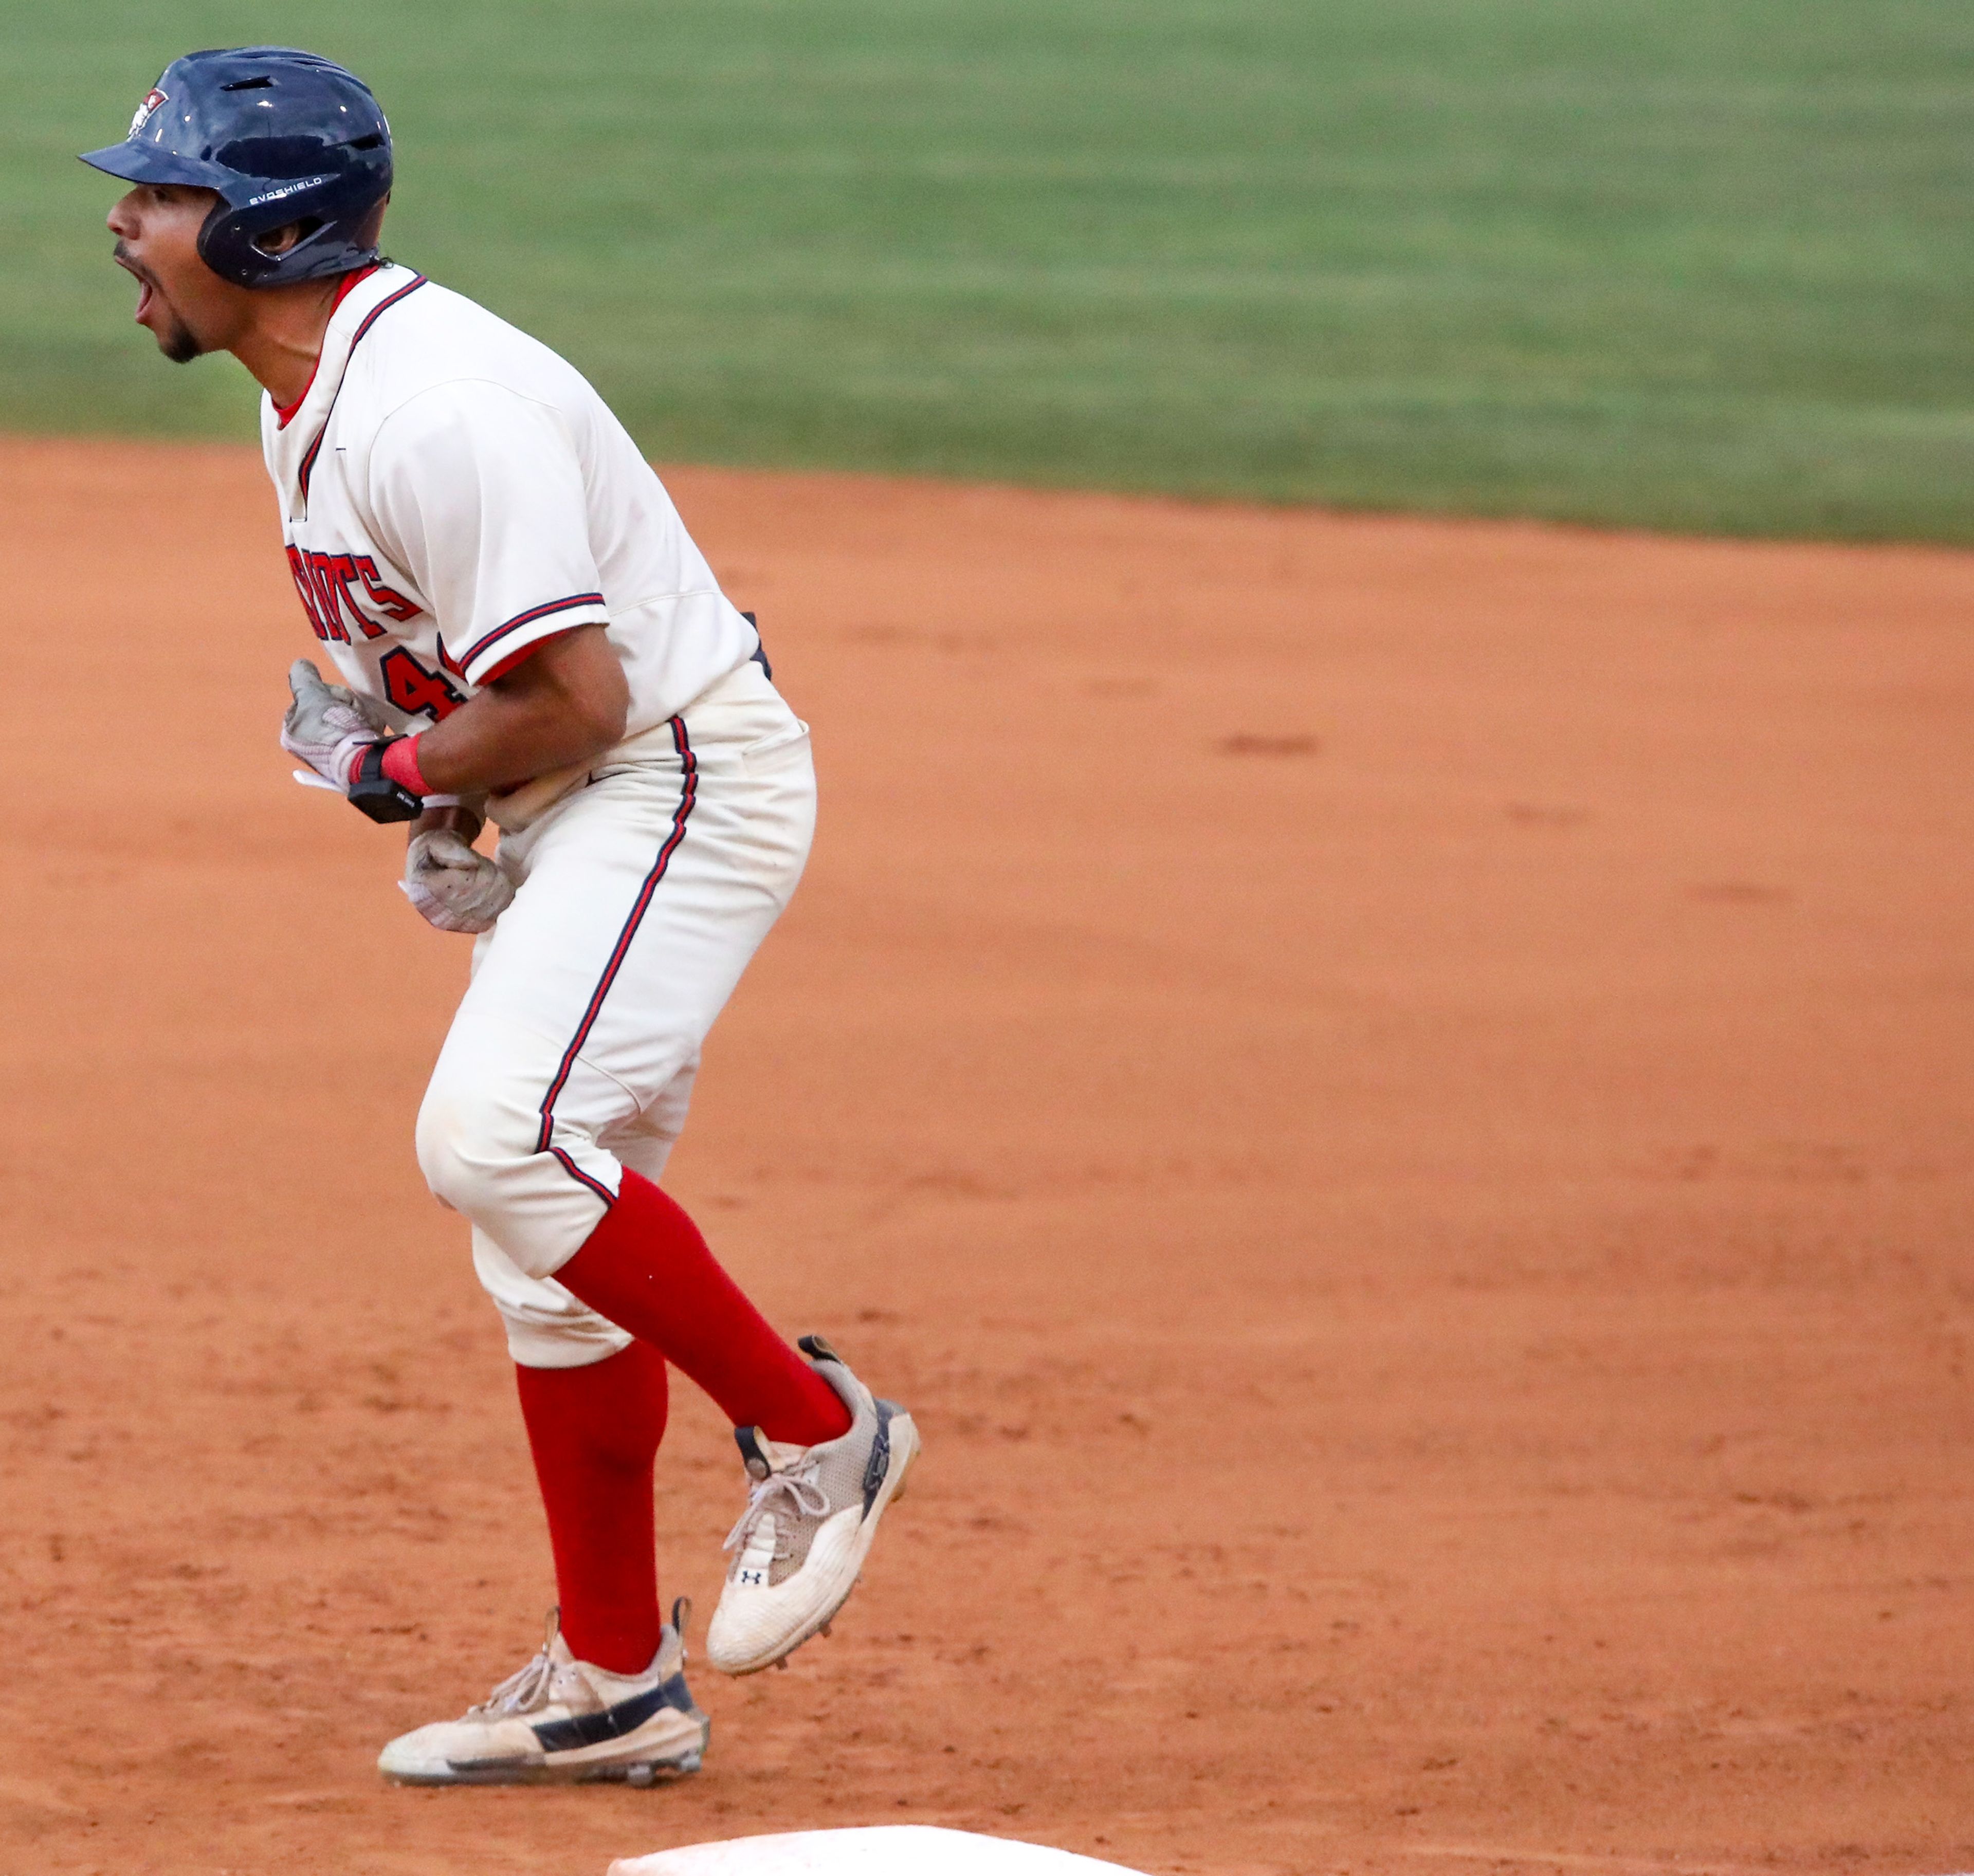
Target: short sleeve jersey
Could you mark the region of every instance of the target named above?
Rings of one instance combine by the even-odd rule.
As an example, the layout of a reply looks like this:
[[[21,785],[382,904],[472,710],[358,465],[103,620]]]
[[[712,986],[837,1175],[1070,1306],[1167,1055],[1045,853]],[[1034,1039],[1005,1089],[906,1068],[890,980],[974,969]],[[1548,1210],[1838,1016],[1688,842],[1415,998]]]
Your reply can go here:
[[[627,735],[660,725],[759,650],[755,630],[726,598],[654,473],[592,386],[559,355],[472,302],[403,267],[387,264],[348,283],[330,318],[315,375],[300,402],[284,412],[263,398],[263,452],[281,503],[287,555],[310,625],[349,687],[382,703],[401,728],[428,727],[554,635],[587,623],[601,625],[624,667],[631,697]]]

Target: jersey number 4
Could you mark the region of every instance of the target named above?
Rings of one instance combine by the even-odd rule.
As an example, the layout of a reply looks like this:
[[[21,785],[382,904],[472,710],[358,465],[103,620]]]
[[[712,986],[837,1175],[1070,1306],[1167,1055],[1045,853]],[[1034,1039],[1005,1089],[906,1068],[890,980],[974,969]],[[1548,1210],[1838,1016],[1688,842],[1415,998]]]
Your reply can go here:
[[[444,675],[428,670],[406,650],[398,647],[385,653],[379,663],[388,702],[408,715],[428,712],[435,721],[441,720],[462,705],[466,700]]]

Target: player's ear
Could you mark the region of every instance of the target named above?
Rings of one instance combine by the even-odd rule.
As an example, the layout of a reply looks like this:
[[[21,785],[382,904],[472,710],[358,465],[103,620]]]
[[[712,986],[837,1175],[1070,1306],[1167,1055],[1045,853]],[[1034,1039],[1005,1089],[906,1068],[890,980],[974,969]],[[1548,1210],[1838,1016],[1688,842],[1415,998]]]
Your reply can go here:
[[[263,253],[273,257],[277,257],[287,252],[321,224],[318,221],[302,220],[284,225],[254,238],[253,244]]]

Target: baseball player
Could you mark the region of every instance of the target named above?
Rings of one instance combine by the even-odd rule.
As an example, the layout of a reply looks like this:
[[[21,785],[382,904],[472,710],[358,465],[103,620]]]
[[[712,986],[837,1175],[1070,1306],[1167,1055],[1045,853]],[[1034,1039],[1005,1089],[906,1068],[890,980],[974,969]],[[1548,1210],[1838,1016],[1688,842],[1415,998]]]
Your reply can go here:
[[[744,1675],[780,1662],[837,1613],[920,1447],[912,1419],[869,1390],[819,1337],[789,1348],[721,1269],[689,1216],[657,1184],[684,1120],[703,1039],[801,876],[812,836],[815,789],[807,731],[776,689],[751,620],[731,605],[631,437],[570,365],[488,312],[379,253],[394,168],[389,123],[366,85],[330,61],[289,48],[193,52],[170,64],[138,108],[126,140],[82,159],[132,185],[108,217],[117,260],[139,282],[135,316],[173,361],[229,350],[263,385],[262,440],[303,616],[338,679],[297,660],[280,740],[310,780],[409,833],[403,891],[438,929],[476,935],[471,977],[418,1115],[417,1153],[431,1192],[471,1222],[474,1267],[504,1321],[552,1543],[560,1604],[541,1652],[461,1718],[421,1727],[384,1747],[383,1773],[415,1784],[656,1779],[697,1769],[709,1731],[683,1678],[684,1607],[661,1619],[654,1556],[653,1462],[666,1422],[667,1362],[699,1383],[733,1422],[749,1485],[707,1648],[716,1668]],[[475,846],[485,821],[499,830],[494,856]]]

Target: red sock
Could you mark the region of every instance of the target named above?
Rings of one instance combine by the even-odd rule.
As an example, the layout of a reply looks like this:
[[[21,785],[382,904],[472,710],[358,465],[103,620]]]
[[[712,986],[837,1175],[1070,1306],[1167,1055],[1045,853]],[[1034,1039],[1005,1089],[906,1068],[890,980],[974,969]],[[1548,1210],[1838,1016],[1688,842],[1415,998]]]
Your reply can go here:
[[[641,1673],[657,1652],[661,1628],[654,1548],[653,1464],[667,1419],[667,1392],[664,1360],[654,1349],[635,1343],[600,1363],[568,1369],[516,1368],[519,1393],[549,1529],[565,1636],[575,1658],[619,1674]]]
[[[849,1429],[851,1416],[828,1383],[779,1337],[714,1259],[702,1236],[681,1207],[653,1184],[626,1168],[617,1200],[574,1257],[553,1273],[555,1278],[593,1309],[661,1353],[706,1391],[736,1426],[756,1426],[772,1440],[806,1445],[838,1438]]]

